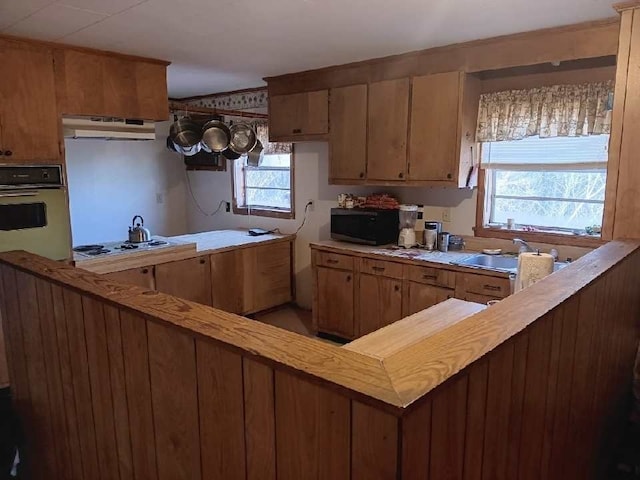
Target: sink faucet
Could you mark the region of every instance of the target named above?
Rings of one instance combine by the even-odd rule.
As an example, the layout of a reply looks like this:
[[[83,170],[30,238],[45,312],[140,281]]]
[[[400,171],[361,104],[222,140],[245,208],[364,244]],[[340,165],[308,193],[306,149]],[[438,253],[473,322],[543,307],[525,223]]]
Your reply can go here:
[[[531,247],[527,242],[519,238],[514,238],[513,241],[514,244],[520,244],[520,248],[519,251],[522,252],[535,252],[536,250]]]

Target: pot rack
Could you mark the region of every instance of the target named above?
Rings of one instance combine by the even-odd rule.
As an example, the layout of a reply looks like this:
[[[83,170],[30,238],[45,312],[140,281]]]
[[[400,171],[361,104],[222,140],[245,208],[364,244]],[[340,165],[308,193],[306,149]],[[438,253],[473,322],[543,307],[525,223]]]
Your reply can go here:
[[[260,119],[268,119],[268,115],[261,113],[247,112],[239,110],[229,110],[195,106],[180,102],[174,101],[169,101],[169,108],[172,113],[183,112],[189,112],[212,115],[218,115]]]

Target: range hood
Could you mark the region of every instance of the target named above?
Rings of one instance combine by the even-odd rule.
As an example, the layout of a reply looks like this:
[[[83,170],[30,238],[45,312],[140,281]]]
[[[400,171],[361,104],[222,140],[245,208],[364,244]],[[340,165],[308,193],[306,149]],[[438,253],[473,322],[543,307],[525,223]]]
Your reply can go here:
[[[156,138],[154,122],[128,119],[95,117],[90,118],[84,117],[66,117],[62,119],[63,127],[64,138],[83,139],[127,140],[155,140]]]

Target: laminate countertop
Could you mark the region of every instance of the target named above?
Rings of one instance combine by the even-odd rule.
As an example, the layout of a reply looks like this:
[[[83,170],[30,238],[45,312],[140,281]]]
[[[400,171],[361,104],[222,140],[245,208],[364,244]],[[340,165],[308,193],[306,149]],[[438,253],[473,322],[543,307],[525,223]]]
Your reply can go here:
[[[247,230],[235,229],[203,232],[170,237],[154,236],[153,239],[167,241],[168,245],[156,249],[139,251],[129,250],[110,255],[90,257],[74,253],[74,266],[96,273],[103,274],[182,260],[195,257],[237,249],[248,248],[258,245],[290,241],[294,239],[296,235],[289,235],[271,234],[259,236],[250,236]]]
[[[468,250],[444,252],[438,251],[429,251],[417,248],[409,249],[399,248],[395,245],[381,246],[369,246],[331,240],[318,242],[313,242],[309,245],[314,249],[336,253],[391,261],[416,265],[431,266],[438,268],[446,267],[446,269],[509,278],[509,272],[459,265],[458,263],[482,252]]]

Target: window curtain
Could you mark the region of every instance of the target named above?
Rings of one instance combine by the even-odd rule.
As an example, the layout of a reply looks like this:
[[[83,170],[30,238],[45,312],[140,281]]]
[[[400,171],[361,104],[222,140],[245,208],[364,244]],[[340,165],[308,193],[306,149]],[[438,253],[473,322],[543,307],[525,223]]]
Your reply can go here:
[[[515,90],[483,94],[480,99],[477,129],[477,142],[487,142],[518,140],[532,136],[543,138],[568,136],[572,137],[610,133],[612,104],[614,85],[613,81],[575,85],[559,85],[526,90]]]
[[[268,122],[263,120],[252,122],[252,125],[256,131],[257,137],[263,146],[264,148],[264,154],[268,155],[271,154],[292,154],[292,144],[288,143],[273,142],[269,142],[268,127]]]

